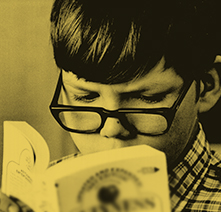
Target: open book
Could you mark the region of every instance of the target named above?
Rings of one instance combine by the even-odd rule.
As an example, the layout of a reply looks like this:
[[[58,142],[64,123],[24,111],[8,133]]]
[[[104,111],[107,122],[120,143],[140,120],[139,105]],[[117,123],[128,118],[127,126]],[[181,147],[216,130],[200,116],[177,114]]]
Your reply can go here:
[[[168,183],[165,154],[146,145],[134,146],[94,153],[79,157],[73,157],[49,167],[49,150],[45,141],[38,132],[25,122],[18,122],[6,121],[4,124],[4,142],[2,188],[2,192],[19,199],[31,207],[37,212],[122,212],[126,211],[151,212],[166,212],[170,211]]]

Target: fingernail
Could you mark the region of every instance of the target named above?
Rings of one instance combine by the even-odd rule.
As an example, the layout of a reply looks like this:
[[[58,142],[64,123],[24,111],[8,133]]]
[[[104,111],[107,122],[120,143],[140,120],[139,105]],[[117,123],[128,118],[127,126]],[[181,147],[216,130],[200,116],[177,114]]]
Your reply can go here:
[[[10,205],[8,209],[8,212],[19,212],[19,210],[17,206],[15,205]]]

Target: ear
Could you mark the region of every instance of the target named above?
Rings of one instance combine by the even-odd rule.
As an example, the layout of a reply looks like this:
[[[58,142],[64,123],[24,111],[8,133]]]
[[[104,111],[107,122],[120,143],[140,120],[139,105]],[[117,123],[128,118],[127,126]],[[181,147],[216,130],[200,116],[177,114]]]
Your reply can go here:
[[[218,69],[214,68],[213,69],[209,71],[201,81],[200,91],[201,90],[199,101],[199,113],[207,112],[208,111],[216,104],[219,99],[221,95],[221,83],[220,81],[221,77],[219,76],[221,73],[218,73]],[[214,62],[214,64],[216,64],[221,63],[221,55],[217,56]]]

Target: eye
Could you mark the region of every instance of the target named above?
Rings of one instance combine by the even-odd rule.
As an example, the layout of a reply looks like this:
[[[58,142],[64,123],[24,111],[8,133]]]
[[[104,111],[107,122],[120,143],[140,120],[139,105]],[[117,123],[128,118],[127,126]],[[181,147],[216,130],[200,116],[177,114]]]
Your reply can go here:
[[[151,96],[141,95],[140,95],[139,99],[147,103],[151,104],[155,104],[161,102],[165,99],[165,95],[159,94]]]
[[[166,94],[163,93],[151,95],[146,95],[141,92],[130,92],[132,93],[124,94],[123,99],[125,100],[140,101],[144,102],[148,104],[155,104],[161,102],[165,99],[166,95]]]
[[[73,97],[74,101],[82,102],[85,103],[89,103],[95,101],[99,96],[99,94],[95,92],[90,92],[92,93],[84,94],[79,94],[81,95],[77,94],[74,94]]]

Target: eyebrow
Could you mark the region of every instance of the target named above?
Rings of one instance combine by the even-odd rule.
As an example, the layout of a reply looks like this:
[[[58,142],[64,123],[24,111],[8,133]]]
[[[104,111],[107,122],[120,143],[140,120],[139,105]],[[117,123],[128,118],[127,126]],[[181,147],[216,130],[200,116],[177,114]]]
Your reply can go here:
[[[166,91],[161,91],[153,93],[154,94],[149,94],[149,96],[166,96],[168,94],[172,93],[176,90],[180,89],[181,91],[181,88],[178,88],[174,86],[172,87],[171,87],[165,90]],[[124,92],[118,94],[121,96],[134,96],[142,94],[142,93],[147,91],[151,89],[137,89],[139,90]],[[92,90],[86,89],[79,86],[76,86],[76,90],[77,89],[87,92],[92,93],[90,92],[95,92],[99,93],[99,92]],[[75,89],[74,86],[73,89]]]
[[[156,92],[150,95],[150,96],[161,95],[163,96],[173,92],[176,90],[180,89],[182,88],[178,88],[174,86],[172,87],[171,87],[163,91]],[[121,95],[133,95],[140,94],[149,90],[151,89],[138,89],[138,90],[126,92],[122,92]]]
[[[63,81],[63,86],[65,90],[67,86],[72,87],[70,88],[75,89],[88,92],[98,92],[94,90],[93,91],[90,87],[89,89],[85,88],[80,85],[75,85],[77,84],[71,85],[68,83],[64,83]]]

